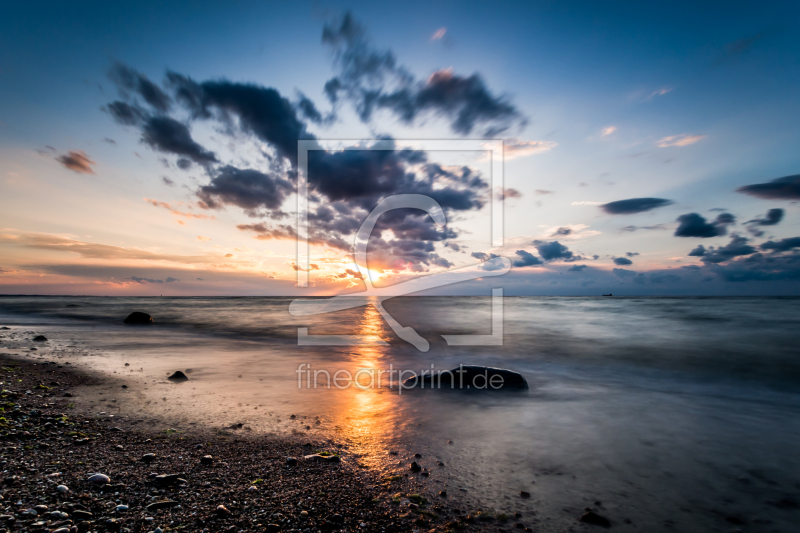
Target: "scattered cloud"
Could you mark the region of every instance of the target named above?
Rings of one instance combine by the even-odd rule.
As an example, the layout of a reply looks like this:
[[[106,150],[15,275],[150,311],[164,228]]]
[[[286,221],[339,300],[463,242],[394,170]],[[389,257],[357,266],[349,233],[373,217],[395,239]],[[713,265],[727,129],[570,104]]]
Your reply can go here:
[[[524,250],[518,250],[514,253],[520,257],[520,259],[513,261],[512,265],[517,268],[538,265],[543,263],[539,258]]]
[[[438,29],[431,35],[430,41],[436,41],[442,39],[445,35],[447,31],[447,27],[442,27]]]
[[[658,96],[662,96],[669,93],[674,89],[672,88],[664,88],[657,90],[650,94],[649,98],[653,98]]]
[[[617,257],[613,259],[614,264],[618,265],[619,266],[625,266],[633,264],[633,263],[630,259],[623,257]]]
[[[662,138],[656,143],[658,147],[664,148],[671,147],[684,147],[695,143],[707,137],[706,135],[701,135],[681,134]]]
[[[607,213],[616,215],[621,214],[633,214],[643,212],[673,204],[671,200],[659,198],[634,198],[630,199],[616,201],[600,205],[600,208]]]
[[[740,187],[735,191],[764,199],[777,199],[796,200],[800,199],[800,174],[775,179],[769,182],[744,186]]]
[[[487,138],[495,137],[515,125],[523,126],[527,121],[506,96],[493,94],[479,74],[463,76],[446,69],[434,72],[427,80],[419,80],[405,66],[401,65],[392,51],[378,49],[369,39],[364,29],[348,12],[336,23],[324,25],[322,40],[334,52],[334,65],[338,74],[324,85],[330,103],[335,104],[343,99],[352,103],[362,121],[369,122],[376,111],[385,109],[407,124],[411,124],[429,113],[449,120],[452,131],[461,135],[470,135],[479,125]]]
[[[68,154],[54,158],[65,167],[78,173],[91,174],[95,174],[95,173],[91,166],[96,164],[83,151],[69,151]]]
[[[677,220],[679,223],[674,235],[678,237],[689,237],[708,238],[726,235],[728,226],[735,223],[735,217],[728,213],[723,213],[718,215],[717,219],[711,222],[707,222],[705,218],[696,213],[690,213],[679,216]]]
[[[211,239],[211,238],[204,236],[201,235],[197,237],[198,240],[203,241],[210,241]]]
[[[527,141],[516,138],[505,139],[503,144],[504,150],[504,159],[509,160],[532,155],[549,151],[556,147],[557,143],[553,141],[549,141],[529,140]]]
[[[602,138],[606,138],[610,136],[616,132],[618,128],[615,126],[611,125],[604,128],[600,130],[600,134]]]

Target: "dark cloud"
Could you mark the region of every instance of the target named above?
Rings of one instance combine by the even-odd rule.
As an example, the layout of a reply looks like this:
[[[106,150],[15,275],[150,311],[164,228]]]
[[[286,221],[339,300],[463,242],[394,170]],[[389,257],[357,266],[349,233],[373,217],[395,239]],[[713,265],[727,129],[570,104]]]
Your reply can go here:
[[[735,257],[753,254],[757,251],[754,247],[748,244],[748,239],[738,235],[734,235],[726,246],[716,248],[712,246],[707,250],[703,250],[701,255],[703,263],[712,264],[721,263],[732,259]],[[699,256],[694,253],[700,253],[699,249],[694,249],[689,255]]]
[[[127,91],[131,91],[139,95],[153,108],[160,113],[165,113],[170,109],[171,101],[170,97],[158,86],[152,82],[145,76],[128,66],[121,63],[115,63],[110,72],[109,76],[117,85],[124,96]]]
[[[218,162],[214,153],[207,150],[193,140],[188,127],[184,124],[168,117],[154,116],[146,120],[142,127],[142,141],[158,151],[184,156],[202,165]]]
[[[196,118],[208,119],[214,116],[223,122],[228,122],[231,116],[238,118],[239,126],[244,131],[275,147],[279,155],[289,160],[292,164],[296,164],[297,141],[301,139],[314,139],[313,135],[309,134],[304,123],[298,118],[295,106],[275,89],[248,83],[238,83],[225,80],[208,81],[199,83],[190,78],[174,72],[167,72],[167,78],[170,85],[174,90],[177,98]]]
[[[794,237],[792,238],[785,238],[779,241],[768,241],[760,245],[760,249],[775,252],[783,252],[800,247],[800,237]]]
[[[140,124],[148,116],[146,112],[140,108],[121,101],[116,101],[106,105],[103,109],[105,111],[119,124],[129,126],[134,126]]]
[[[540,241],[534,241],[533,243],[536,247],[542,259],[545,261],[561,260],[569,262],[582,259],[581,257],[574,255],[572,251],[569,250],[567,246],[561,244],[557,241],[546,242]]]
[[[69,151],[68,154],[54,158],[65,167],[78,173],[93,174],[95,173],[91,166],[95,164],[83,151]]]
[[[175,182],[173,180],[166,176],[162,176],[162,179],[163,183],[169,186],[173,186]]]
[[[765,217],[761,218],[757,218],[747,222],[746,224],[756,224],[762,226],[770,226],[779,224],[783,218],[784,214],[784,210],[780,208],[773,208],[768,211]]]
[[[167,277],[165,280],[166,283],[180,282],[180,279],[179,279],[172,277]]]
[[[568,272],[581,272],[587,268],[587,265],[574,265],[567,269]]]
[[[649,226],[628,226],[621,228],[621,231],[629,232],[633,232],[639,230],[664,230],[668,229],[666,225],[660,224]]]
[[[226,204],[240,207],[253,216],[258,216],[257,210],[262,207],[273,210],[280,207],[288,194],[294,190],[291,183],[280,176],[270,175],[251,169],[239,169],[230,165],[220,168],[209,184],[201,187],[197,194],[202,202],[201,207],[218,209]]]
[[[179,168],[183,170],[187,170],[191,168],[192,164],[191,160],[186,158],[179,158],[176,162],[176,164]]]
[[[514,267],[524,267],[536,265],[543,263],[539,258],[526,251],[522,250],[517,250],[516,254],[521,258],[512,262]]]
[[[765,217],[761,218],[757,218],[746,222],[747,230],[756,237],[760,237],[764,235],[764,231],[758,228],[761,226],[770,226],[779,224],[784,215],[784,210],[780,208],[773,208],[768,211]]]
[[[227,205],[241,207],[248,216],[265,218],[262,222],[237,226],[243,231],[253,232],[258,239],[295,239],[294,230],[288,225],[270,223],[288,216],[280,207],[295,190],[297,171],[296,162],[297,140],[316,138],[307,131],[306,121],[322,124],[332,119],[332,115],[324,116],[310,99],[301,94],[294,104],[273,88],[225,80],[197,81],[176,72],[167,71],[166,84],[173,106],[188,112],[188,122],[180,122],[167,115],[168,106],[157,107],[148,101],[154,112],[143,108],[136,99],[143,94],[131,84],[141,82],[135,70],[118,68],[115,75],[124,101],[109,103],[105,109],[118,123],[138,127],[142,132],[142,140],[157,150],[178,155],[177,166],[185,170],[194,162],[204,166],[211,180],[196,191],[201,207],[217,209]],[[446,168],[428,162],[424,151],[394,150],[394,142],[387,137],[378,150],[349,149],[342,151],[310,150],[309,155],[310,243],[350,251],[353,236],[369,212],[382,197],[398,194],[423,194],[435,199],[446,212],[480,210],[489,199],[488,183],[470,167]],[[394,269],[417,268],[421,265],[447,267],[453,265],[435,252],[435,242],[447,243],[458,236],[453,227],[438,228],[427,215],[411,209],[388,212],[380,218],[370,242],[370,253],[376,265]],[[197,121],[214,121],[218,133],[237,140],[243,135],[253,136],[275,150],[276,157],[264,151],[269,170],[241,168],[237,165],[223,164],[214,168],[219,161],[214,153],[201,146],[192,139],[188,126]],[[372,52],[352,48],[362,35],[351,20],[328,36],[329,44],[343,47],[356,63],[364,60]],[[499,123],[483,107],[471,108],[461,96],[456,96],[459,117],[452,118],[463,129],[479,124]],[[329,94],[337,94],[348,83],[363,82],[372,67],[361,65],[353,68],[354,78],[349,79],[340,72],[339,83],[328,83]],[[379,77],[389,73],[395,78],[401,70],[376,57],[374,73]],[[427,104],[420,91],[424,109],[445,104]],[[516,190],[507,190],[505,195],[520,196]],[[382,238],[385,230],[391,230],[391,239]],[[120,81],[123,72],[127,80]]]
[[[116,141],[110,138],[107,137],[103,139],[103,142],[113,145],[117,145]]]
[[[692,237],[707,238],[721,236],[727,234],[727,226],[735,222],[735,217],[728,213],[722,213],[712,222],[707,222],[705,218],[696,213],[690,213],[679,216],[677,220],[680,224],[673,235],[680,237]]]
[[[633,198],[631,199],[621,200],[608,203],[598,206],[608,214],[633,214],[648,211],[657,208],[674,204],[671,200],[656,198]]]
[[[634,257],[640,255],[638,252],[626,252],[626,256],[629,257]]]
[[[559,227],[551,236],[555,237],[556,236],[567,236],[573,233],[573,229],[566,227]]]
[[[322,41],[333,50],[338,75],[326,83],[324,90],[333,104],[345,98],[352,103],[363,121],[369,121],[375,111],[383,109],[391,112],[404,123],[411,124],[423,115],[430,114],[449,119],[452,131],[467,136],[479,125],[484,126],[483,135],[493,137],[516,124],[524,124],[525,120],[519,111],[506,97],[493,95],[479,74],[464,76],[454,74],[449,70],[439,70],[424,81],[418,80],[404,67],[400,65],[392,52],[377,50],[368,39],[363,29],[348,12],[339,23],[324,25]]]
[[[497,257],[493,254],[487,254],[483,252],[473,252],[472,251],[471,256],[483,262],[486,261],[492,257]]]
[[[768,254],[756,253],[747,257],[737,259],[723,265],[710,265],[710,271],[724,281],[733,282],[790,280],[800,280],[800,253],[793,252],[786,254]]]
[[[623,266],[631,265],[633,263],[630,259],[623,257],[617,257],[613,259],[613,261],[616,265]]]
[[[650,282],[658,284],[669,283],[674,283],[679,281],[683,278],[681,276],[673,274],[663,274],[660,273],[656,274],[650,274]]]
[[[777,199],[796,200],[800,199],[800,174],[775,179],[769,182],[738,187],[737,192],[738,192],[766,199]]]
[[[633,278],[637,275],[636,271],[625,269],[617,268],[612,269],[612,274],[620,278],[629,279]]]
[[[698,246],[689,252],[688,256],[693,257],[703,257],[706,253],[707,251],[703,245],[698,245]]]
[[[155,279],[145,278],[134,276],[124,279],[127,280],[132,281],[136,283],[143,284],[156,284],[164,283],[164,281],[159,279]]]

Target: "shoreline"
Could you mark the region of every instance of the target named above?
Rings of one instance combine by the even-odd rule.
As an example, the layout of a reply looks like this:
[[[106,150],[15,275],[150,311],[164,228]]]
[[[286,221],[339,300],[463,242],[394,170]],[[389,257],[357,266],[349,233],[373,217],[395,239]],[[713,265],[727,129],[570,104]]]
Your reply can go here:
[[[0,432],[2,443],[3,478],[0,523],[15,531],[56,531],[60,532],[109,531],[138,532],[163,531],[357,531],[372,532],[480,530],[503,531],[514,529],[519,518],[500,514],[460,509],[455,495],[432,495],[420,490],[424,478],[407,468],[403,474],[385,477],[364,468],[344,444],[308,436],[264,435],[199,427],[184,431],[158,429],[164,421],[91,416],[80,406],[83,391],[121,381],[116,378],[54,362],[33,362],[23,356],[1,353],[2,381]],[[109,477],[107,483],[95,484],[87,480],[95,472]],[[311,456],[320,452],[336,454],[341,461],[335,462]],[[57,486],[64,485],[70,490],[58,493]],[[299,461],[290,467],[289,457]]]

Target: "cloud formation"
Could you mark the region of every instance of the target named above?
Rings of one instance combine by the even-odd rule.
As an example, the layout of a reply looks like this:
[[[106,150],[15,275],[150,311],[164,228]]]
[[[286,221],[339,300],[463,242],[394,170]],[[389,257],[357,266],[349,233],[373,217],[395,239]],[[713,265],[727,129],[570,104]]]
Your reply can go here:
[[[607,203],[599,206],[603,211],[609,214],[633,214],[643,212],[673,204],[671,200],[659,198],[630,198],[632,199],[621,200]]]
[[[671,147],[683,147],[688,146],[706,138],[706,135],[698,135],[682,134],[662,138],[656,143],[658,147],[664,148]]]
[[[91,166],[95,164],[83,151],[69,151],[68,154],[62,155],[55,158],[60,164],[67,168],[78,173],[91,174],[95,174],[95,173]]]
[[[503,147],[504,151],[503,156],[505,160],[509,160],[545,152],[551,150],[557,146],[557,142],[551,141],[528,140],[527,141],[516,138],[504,139]]]
[[[679,225],[674,234],[676,237],[689,237],[708,238],[726,235],[728,226],[735,222],[735,217],[728,213],[721,213],[716,220],[709,222],[703,217],[696,213],[690,213],[679,216],[677,220]]]
[[[800,199],[800,174],[775,179],[769,182],[743,186],[736,189],[737,192],[765,199],[773,199],[796,200]]]
[[[338,23],[325,24],[322,40],[333,52],[337,75],[325,84],[325,92],[333,105],[346,98],[353,105],[362,121],[369,122],[376,111],[387,110],[404,123],[411,124],[427,114],[449,119],[451,130],[461,135],[469,135],[479,126],[483,128],[482,136],[493,137],[515,125],[522,125],[526,120],[506,96],[493,95],[479,74],[464,76],[455,74],[449,69],[439,70],[430,75],[427,80],[419,80],[405,67],[400,65],[393,52],[376,48],[369,40],[363,27],[355,21],[351,14],[347,12]]]

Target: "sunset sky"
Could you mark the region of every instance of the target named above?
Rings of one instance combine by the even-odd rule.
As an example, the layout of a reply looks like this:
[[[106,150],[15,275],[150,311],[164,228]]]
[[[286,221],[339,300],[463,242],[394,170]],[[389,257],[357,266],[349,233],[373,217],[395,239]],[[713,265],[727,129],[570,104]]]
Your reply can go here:
[[[370,242],[369,272],[378,287],[477,263],[491,272],[493,255],[508,257],[514,266],[509,274],[441,289],[446,294],[488,294],[488,287],[504,287],[507,294],[800,295],[800,3],[616,4],[544,2],[332,2],[131,3],[26,3],[0,7],[0,294],[193,295],[329,294],[363,289],[351,250],[359,225],[380,199],[396,194],[425,194],[440,203],[449,223],[441,228],[418,210],[395,211],[382,216]],[[492,187],[487,152],[379,151],[314,151],[309,156],[311,288],[296,288],[297,141],[372,140],[503,139],[505,188]],[[491,246],[491,196],[504,200],[505,238],[503,247]]]

